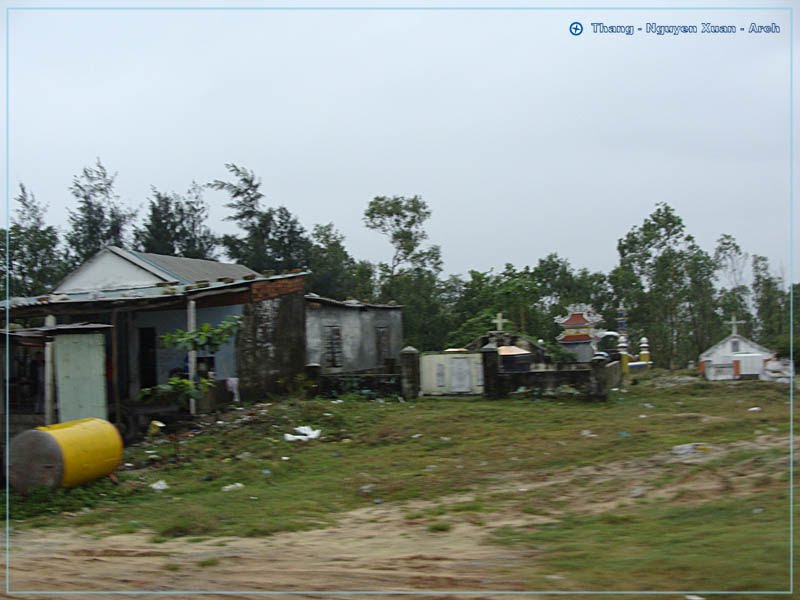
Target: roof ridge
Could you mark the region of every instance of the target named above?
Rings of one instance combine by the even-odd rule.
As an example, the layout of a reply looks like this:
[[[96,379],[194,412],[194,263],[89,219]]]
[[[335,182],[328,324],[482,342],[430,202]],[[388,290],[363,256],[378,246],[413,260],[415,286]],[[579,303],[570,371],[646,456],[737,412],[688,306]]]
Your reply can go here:
[[[146,254],[155,254],[153,253],[145,253],[134,250],[127,250],[141,260],[156,268],[169,275],[173,276],[175,280],[183,284],[192,283],[192,282],[180,276],[166,266],[146,256]],[[159,256],[170,256],[168,255],[156,255]],[[175,258],[182,258],[180,257],[172,257]]]

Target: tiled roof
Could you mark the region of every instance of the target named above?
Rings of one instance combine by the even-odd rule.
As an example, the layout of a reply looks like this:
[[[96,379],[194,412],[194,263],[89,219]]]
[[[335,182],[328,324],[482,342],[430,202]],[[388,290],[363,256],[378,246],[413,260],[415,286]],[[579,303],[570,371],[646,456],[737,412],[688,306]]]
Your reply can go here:
[[[565,320],[560,322],[561,325],[565,327],[571,326],[582,325],[588,325],[592,323],[585,317],[584,313],[571,313]]]
[[[561,335],[556,339],[560,342],[578,342],[591,341],[592,337],[587,334],[572,334],[568,335]]]

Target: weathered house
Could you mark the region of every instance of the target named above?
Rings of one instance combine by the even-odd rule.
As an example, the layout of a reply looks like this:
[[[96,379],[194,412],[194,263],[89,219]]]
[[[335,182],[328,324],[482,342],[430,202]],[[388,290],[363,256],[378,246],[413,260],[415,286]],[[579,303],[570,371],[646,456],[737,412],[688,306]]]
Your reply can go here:
[[[306,363],[320,366],[323,373],[334,373],[360,371],[384,367],[388,361],[397,361],[402,347],[402,308],[396,305],[370,304],[352,300],[342,302],[321,297],[314,294],[307,294],[306,299]]]
[[[402,338],[401,308],[332,301],[304,293],[304,271],[275,275],[261,275],[242,265],[158,255],[108,247],[67,276],[51,294],[33,298],[11,298],[8,322],[44,316],[50,326],[88,321],[111,325],[113,333],[106,333],[108,400],[113,413],[134,402],[138,392],[178,374],[213,373],[215,379],[235,381],[243,398],[258,398],[281,389],[306,370],[308,363],[319,363],[323,368],[340,371],[373,368],[398,357]],[[186,330],[205,322],[215,325],[231,315],[242,317],[237,335],[212,354],[198,352],[196,356],[160,345],[161,335],[180,329]]]

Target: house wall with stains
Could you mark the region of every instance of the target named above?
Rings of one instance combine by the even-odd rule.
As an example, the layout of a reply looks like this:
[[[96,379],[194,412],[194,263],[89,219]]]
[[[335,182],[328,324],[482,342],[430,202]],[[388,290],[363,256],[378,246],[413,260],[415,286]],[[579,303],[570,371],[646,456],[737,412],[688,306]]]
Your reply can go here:
[[[291,386],[292,380],[305,372],[305,305],[302,277],[259,282],[251,287],[251,301],[243,306],[242,319],[235,341],[240,393],[244,399],[261,400],[268,394],[282,391]]]
[[[155,329],[156,347],[155,361],[156,365],[157,383],[165,383],[175,372],[185,372],[187,367],[187,353],[173,348],[165,348],[161,342],[161,336],[179,329],[187,330],[187,310],[155,310],[153,311],[135,311],[130,320],[128,343],[129,350],[128,354],[130,378],[129,383],[130,397],[135,398],[141,388],[140,357],[140,343],[144,338],[141,330],[150,328]],[[215,353],[197,352],[198,361],[208,358],[213,358],[215,379],[225,379],[237,376],[236,344],[233,337]],[[196,308],[196,324],[210,323],[214,327],[228,317],[243,315],[243,305],[203,307]]]
[[[367,305],[350,305],[309,298],[306,314],[306,362],[320,365],[323,371],[328,373],[355,371],[381,367],[387,358],[398,360],[402,344],[402,312],[400,308],[375,307]]]

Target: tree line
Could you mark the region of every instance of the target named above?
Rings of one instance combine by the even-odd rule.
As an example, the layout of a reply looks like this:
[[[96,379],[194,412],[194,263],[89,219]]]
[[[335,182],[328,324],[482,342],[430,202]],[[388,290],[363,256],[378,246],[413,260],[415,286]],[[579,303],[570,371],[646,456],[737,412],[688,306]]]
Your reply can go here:
[[[623,304],[628,312],[628,327],[633,346],[643,334],[649,338],[655,363],[666,368],[680,368],[731,331],[725,321],[737,317],[740,333],[786,356],[789,352],[789,299],[800,300],[800,285],[788,286],[781,276],[772,273],[767,257],[747,254],[730,235],[722,234],[713,250],[701,249],[679,216],[667,203],[659,203],[642,224],[635,226],[617,242],[618,264],[607,273],[578,269],[554,252],[521,269],[509,263],[499,272],[470,270],[466,276],[444,276],[440,246],[428,243],[425,225],[432,213],[422,197],[381,196],[371,199],[364,212],[363,225],[386,236],[394,252],[387,263],[355,259],[346,248],[344,236],[331,223],[314,225],[309,232],[286,207],[268,204],[256,173],[239,165],[225,164],[229,177],[201,184],[193,181],[185,193],[168,192],[152,187],[141,219],[137,223],[135,211],[125,208],[115,190],[115,176],[98,160],[74,176],[69,191],[74,200],[64,232],[46,222],[46,208],[24,184],[20,184],[8,233],[9,248],[2,247],[2,292],[14,296],[33,296],[50,292],[66,274],[108,245],[181,257],[235,261],[263,273],[278,273],[299,267],[311,270],[306,290],[331,298],[404,305],[405,342],[425,351],[464,346],[493,327],[491,320],[498,311],[512,320],[506,328],[551,345],[560,329],[553,319],[573,303],[590,303],[603,316],[606,329],[615,329],[617,308]],[[216,235],[207,224],[208,205],[203,195],[208,188],[226,193],[230,220],[239,228],[236,234]]]

